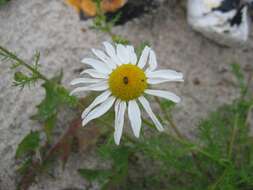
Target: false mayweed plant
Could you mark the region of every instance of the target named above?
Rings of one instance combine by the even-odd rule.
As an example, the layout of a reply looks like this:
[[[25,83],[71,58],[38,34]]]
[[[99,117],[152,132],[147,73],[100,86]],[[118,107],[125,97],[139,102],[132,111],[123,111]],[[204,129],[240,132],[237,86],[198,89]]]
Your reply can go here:
[[[180,81],[184,80],[182,74],[171,70],[157,70],[157,63],[154,51],[145,43],[141,43],[137,48],[133,48],[125,38],[112,32],[113,23],[107,21],[103,11],[99,11],[92,28],[110,35],[115,46],[107,42],[103,43],[106,51],[92,50],[99,60],[84,58],[83,62],[92,67],[83,71],[86,76],[72,81],[72,84],[87,84],[73,90],[72,94],[81,91],[104,91],[100,94],[92,93],[84,98],[79,99],[72,95],[61,83],[63,75],[62,71],[50,78],[40,72],[40,53],[35,54],[32,63],[28,63],[6,48],[0,46],[0,55],[1,61],[11,63],[11,67],[14,71],[14,85],[23,89],[27,87],[32,91],[32,86],[40,83],[45,91],[45,96],[37,107],[37,111],[31,119],[41,123],[42,127],[27,134],[19,144],[16,151],[17,169],[18,177],[17,189],[28,190],[31,185],[37,181],[42,173],[52,175],[52,169],[59,160],[65,165],[73,152],[79,151],[86,154],[90,153],[88,147],[97,152],[96,156],[108,163],[108,167],[86,168],[79,167],[78,172],[86,181],[99,183],[101,189],[156,189],[201,190],[205,189],[212,190],[246,190],[253,189],[253,139],[251,134],[253,101],[252,92],[252,70],[248,76],[244,73],[239,64],[231,64],[231,70],[237,80],[236,88],[240,91],[240,96],[231,103],[223,105],[203,119],[197,124],[194,138],[190,138],[179,130],[173,118],[173,108],[181,99],[170,92],[150,89],[151,85],[158,86],[160,82]],[[66,129],[60,136],[55,133],[59,119],[59,113],[63,111],[62,107],[76,110],[76,116]],[[133,137],[127,130],[123,134],[124,115],[126,111],[134,134],[139,139]],[[142,108],[146,111],[152,122],[144,118],[141,112]],[[155,104],[159,105],[155,115],[150,107]],[[96,0],[98,9],[100,0]],[[140,129],[145,126],[145,130]],[[189,119],[185,116],[185,120]]]

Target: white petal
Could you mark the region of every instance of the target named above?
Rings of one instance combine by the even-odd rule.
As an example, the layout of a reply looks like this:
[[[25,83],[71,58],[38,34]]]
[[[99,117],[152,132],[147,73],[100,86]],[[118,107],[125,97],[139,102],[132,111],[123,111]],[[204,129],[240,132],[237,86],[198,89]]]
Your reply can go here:
[[[155,53],[151,48],[149,58],[149,66],[146,71],[147,72],[154,71],[156,69],[157,65],[157,61]]]
[[[141,113],[138,105],[135,100],[131,100],[130,102],[129,100],[128,107],[128,114],[131,125],[134,135],[138,138],[140,134],[142,120],[141,122]]]
[[[170,81],[171,80],[165,79],[149,79],[151,78],[147,79],[147,83],[150,84],[158,84]]]
[[[92,49],[93,53],[101,60],[104,62],[112,69],[116,68],[116,65],[109,59],[112,59],[108,57],[103,51],[96,49]]]
[[[159,90],[155,90],[147,89],[148,90],[143,91],[147,94],[155,96],[161,97],[174,102],[177,103],[179,103],[181,100],[181,98],[174,94],[174,93],[166,91]]]
[[[83,127],[84,126],[89,122],[92,120],[97,118],[101,116],[107,112],[112,106],[116,98],[114,97],[110,97],[100,105],[98,106],[90,112],[89,113],[83,120],[82,123]]]
[[[75,88],[70,94],[70,95],[74,95],[72,94],[83,91],[100,91],[107,90],[109,88],[108,83],[107,81],[102,81],[104,82],[101,82],[87,86]]]
[[[129,59],[130,63],[136,65],[137,61],[137,57],[133,46],[128,45],[127,47],[129,56]]]
[[[175,81],[173,82],[177,81],[175,82],[180,82],[184,81],[181,79],[175,80],[167,79],[153,78],[148,78],[147,81],[148,84],[160,84],[161,83]]]
[[[112,71],[110,67],[103,62],[95,59],[89,58],[84,58],[81,62],[91,66],[92,67],[98,71],[102,73],[107,74],[111,73],[111,71]]]
[[[128,51],[126,47],[121,44],[117,44],[117,55],[120,60],[122,64],[126,64],[130,63]]]
[[[121,61],[119,59],[116,54],[115,48],[108,42],[103,42],[103,44],[105,47],[105,49],[107,53],[110,57],[112,62],[116,65],[121,65]]]
[[[120,99],[117,99],[115,103],[114,112],[115,110],[115,118],[117,118],[118,111],[119,109],[119,105],[121,101]],[[118,120],[115,120],[115,124],[116,126],[116,121]]]
[[[73,85],[79,84],[82,83],[95,83],[103,81],[103,79],[99,79],[87,78],[77,78],[73,80],[72,80],[70,84]]]
[[[105,47],[105,49],[107,53],[110,57],[112,57],[116,56],[115,48],[112,46],[113,45],[108,42],[103,42],[103,44]]]
[[[109,77],[108,74],[105,74],[98,71],[94,69],[88,69],[83,71],[79,74],[87,74],[95,78],[99,78],[106,79]]]
[[[137,99],[141,102],[141,103],[144,108],[152,120],[159,131],[163,131],[164,130],[163,127],[157,118],[154,114],[151,108],[149,103],[146,99],[146,98],[142,96]]]
[[[116,129],[118,129],[119,117],[118,119],[119,113],[119,106],[121,102],[120,98],[119,100],[118,98],[115,103],[114,109],[115,113],[115,118],[114,122],[115,130],[114,137],[116,133]],[[115,141],[116,143],[116,140]]]
[[[112,93],[108,90],[102,93],[102,94],[95,98],[95,99],[83,112],[81,118],[82,116],[82,119],[87,116],[87,115],[93,108],[102,103],[106,100],[107,100],[107,99],[111,94]]]
[[[115,129],[118,124],[118,119],[115,119],[118,118],[119,108],[119,107],[121,100],[119,99],[117,99],[115,103],[114,109],[115,113],[115,117],[114,123]]]
[[[143,50],[140,58],[138,63],[138,67],[142,69],[143,69],[147,62],[150,50],[150,47],[146,46],[145,46],[144,50]]]
[[[183,74],[179,72],[172,70],[155,70],[157,71],[150,72],[146,72],[146,76],[149,78],[153,79],[157,78],[162,79],[167,79],[173,81],[183,81]]]
[[[114,138],[116,144],[119,145],[123,130],[124,120],[124,116],[126,108],[126,102],[122,101],[123,102],[120,102],[116,109],[117,109],[117,113],[118,114],[114,115],[118,117],[115,117],[115,125],[116,123],[115,127]]]
[[[92,49],[92,52],[101,60],[105,62],[110,58],[102,51],[97,49]]]

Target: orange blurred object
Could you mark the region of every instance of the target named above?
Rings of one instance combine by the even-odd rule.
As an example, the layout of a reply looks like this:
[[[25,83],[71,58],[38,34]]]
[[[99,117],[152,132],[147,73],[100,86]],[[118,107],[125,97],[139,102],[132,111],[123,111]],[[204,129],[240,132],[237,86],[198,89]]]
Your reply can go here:
[[[97,11],[96,8],[96,3],[93,2],[93,0],[66,0],[67,3],[75,8],[78,12],[82,11],[84,12],[86,16],[96,16]],[[101,9],[105,12],[114,12],[121,8],[122,7],[126,4],[127,0],[102,0],[101,5]]]

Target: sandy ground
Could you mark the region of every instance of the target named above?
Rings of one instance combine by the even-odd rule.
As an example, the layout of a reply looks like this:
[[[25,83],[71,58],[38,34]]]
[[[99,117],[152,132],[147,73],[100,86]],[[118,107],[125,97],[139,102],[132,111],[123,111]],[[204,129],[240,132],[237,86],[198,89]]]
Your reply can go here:
[[[194,125],[209,112],[216,109],[219,105],[230,102],[239,95],[239,91],[235,89],[235,81],[229,70],[229,64],[236,62],[241,64],[247,73],[252,65],[253,55],[252,51],[253,45],[252,34],[248,45],[246,49],[223,48],[211,42],[195,32],[187,25],[184,10],[180,7],[173,8],[170,3],[160,8],[158,13],[151,14],[114,28],[114,32],[119,33],[130,39],[136,45],[143,41],[149,41],[157,53],[158,61],[161,68],[171,68],[183,72],[185,77],[185,83],[164,85],[162,86],[173,91],[182,97],[183,101],[177,107],[175,111],[175,117],[179,126],[186,134],[194,135]],[[8,5],[0,8],[0,44],[14,51],[28,61],[36,50],[41,51],[41,59],[42,71],[51,76],[62,67],[65,73],[63,83],[70,89],[69,81],[78,76],[77,70],[84,67],[79,61],[83,57],[90,54],[90,48],[101,48],[101,42],[110,39],[107,35],[88,30],[89,22],[80,22],[77,14],[60,0],[32,0],[28,1],[22,0],[12,0]],[[16,181],[14,156],[16,147],[22,138],[32,129],[39,127],[39,123],[29,120],[29,116],[35,112],[35,107],[40,101],[43,96],[43,90],[38,87],[21,91],[12,86],[13,73],[8,64],[0,63],[0,167],[0,190],[14,190]],[[97,162],[92,154],[88,155],[77,154],[71,157],[64,172],[59,165],[55,170],[56,175],[55,179],[44,176],[30,189],[35,190],[60,190],[68,188],[90,189],[99,189],[95,184],[90,185],[78,176],[76,169],[97,166]]]

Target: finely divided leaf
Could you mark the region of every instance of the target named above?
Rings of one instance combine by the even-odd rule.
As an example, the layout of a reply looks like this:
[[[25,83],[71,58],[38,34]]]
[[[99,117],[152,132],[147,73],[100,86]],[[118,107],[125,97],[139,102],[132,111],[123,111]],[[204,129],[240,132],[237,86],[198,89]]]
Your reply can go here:
[[[69,95],[69,92],[63,87],[54,82],[50,81],[48,81],[42,85],[45,90],[46,94],[44,100],[37,106],[38,110],[37,114],[32,117],[32,118],[43,122],[44,121],[46,121],[56,114],[60,106],[66,104],[72,107],[76,106],[78,102],[78,100],[74,97]]]
[[[28,134],[21,142],[18,146],[17,150],[16,151],[16,158],[19,158],[24,155],[32,152],[37,151],[35,150],[39,147],[40,141],[40,137],[39,132],[32,132]]]
[[[97,180],[102,184],[105,184],[108,180],[108,179],[112,174],[110,170],[104,170],[100,169],[96,170],[88,169],[79,169],[78,171],[80,175],[89,181],[92,181],[90,182]]]
[[[235,76],[237,80],[239,86],[241,90],[241,94],[244,95],[247,93],[247,85],[245,79],[244,73],[243,73],[241,68],[240,65],[235,63],[236,64],[232,64],[231,66],[232,72]]]

